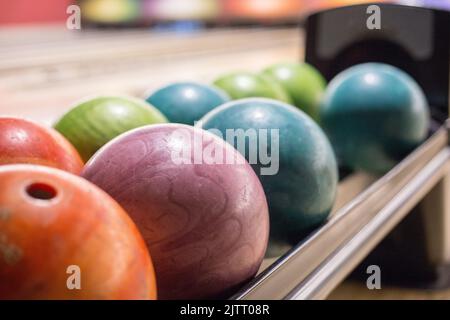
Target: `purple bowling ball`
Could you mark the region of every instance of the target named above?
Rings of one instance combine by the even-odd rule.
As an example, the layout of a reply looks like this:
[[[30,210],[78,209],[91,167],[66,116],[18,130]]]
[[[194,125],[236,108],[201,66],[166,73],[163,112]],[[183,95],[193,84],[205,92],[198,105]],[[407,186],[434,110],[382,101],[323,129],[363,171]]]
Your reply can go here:
[[[121,204],[138,226],[146,242],[153,260],[157,277],[158,295],[160,299],[191,299],[224,298],[255,275],[260,266],[267,246],[269,230],[268,206],[262,186],[251,167],[233,147],[218,137],[206,131],[181,124],[166,124],[142,127],[121,135],[100,149],[87,164],[82,175],[108,193]]]

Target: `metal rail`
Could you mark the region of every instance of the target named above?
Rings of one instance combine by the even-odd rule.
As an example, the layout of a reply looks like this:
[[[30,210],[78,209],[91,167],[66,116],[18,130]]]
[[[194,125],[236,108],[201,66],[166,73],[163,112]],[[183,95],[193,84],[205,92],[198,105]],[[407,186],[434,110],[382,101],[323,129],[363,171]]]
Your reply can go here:
[[[450,150],[447,146],[448,142],[447,130],[442,128],[392,170],[342,208],[321,228],[310,237],[289,252],[256,278],[232,298],[237,299],[321,299],[326,297],[388,233],[449,171]]]

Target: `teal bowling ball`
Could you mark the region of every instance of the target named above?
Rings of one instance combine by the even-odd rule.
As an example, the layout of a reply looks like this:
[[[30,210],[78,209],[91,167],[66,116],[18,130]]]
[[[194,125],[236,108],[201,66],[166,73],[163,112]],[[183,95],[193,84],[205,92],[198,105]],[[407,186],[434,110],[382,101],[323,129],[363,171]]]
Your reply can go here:
[[[382,174],[390,170],[393,166],[422,142],[426,137],[429,124],[429,112],[425,96],[418,84],[406,73],[395,67],[380,63],[367,63],[350,67],[339,74],[329,83],[321,108],[321,124],[330,139],[340,164],[357,170],[361,170],[376,174]]]
[[[192,125],[207,113],[218,106],[230,100],[229,96],[221,90],[212,86],[193,82],[179,82],[168,85],[157,90],[145,99],[167,117],[170,122]]]
[[[284,244],[295,244],[314,228],[321,224],[328,216],[335,200],[338,178],[337,164],[330,143],[320,127],[307,115],[299,109],[279,101],[263,98],[249,98],[229,102],[209,113],[196,125],[222,137],[244,155],[254,169],[263,185],[269,205],[271,228],[270,236],[272,244],[280,247]]]

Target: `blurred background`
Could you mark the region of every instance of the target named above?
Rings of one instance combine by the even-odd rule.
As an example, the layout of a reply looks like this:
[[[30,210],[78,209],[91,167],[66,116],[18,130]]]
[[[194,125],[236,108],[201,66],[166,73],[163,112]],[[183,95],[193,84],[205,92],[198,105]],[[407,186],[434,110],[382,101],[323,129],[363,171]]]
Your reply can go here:
[[[230,26],[231,25],[265,25],[298,23],[302,16],[316,10],[373,1],[337,0],[77,0],[20,0],[8,1],[2,0],[0,4],[0,24],[51,23],[64,23],[67,17],[66,8],[72,4],[78,4],[81,8],[82,15],[85,23],[91,26],[162,27],[171,27],[189,30],[193,28]],[[388,1],[379,1],[401,3],[410,5],[450,9],[450,0],[418,0]]]
[[[0,0],[0,114],[27,117],[50,125],[74,102],[87,96],[105,93],[121,93],[139,96],[158,87],[174,81],[193,81],[210,82],[219,76],[234,71],[256,72],[274,63],[303,60],[304,50],[304,35],[302,23],[307,15],[318,10],[368,2],[351,0],[9,0]],[[403,0],[396,3],[418,6],[445,8],[450,9],[450,0]],[[71,12],[67,12],[68,7],[74,4],[79,5],[81,13],[81,30],[71,30],[65,26]]]

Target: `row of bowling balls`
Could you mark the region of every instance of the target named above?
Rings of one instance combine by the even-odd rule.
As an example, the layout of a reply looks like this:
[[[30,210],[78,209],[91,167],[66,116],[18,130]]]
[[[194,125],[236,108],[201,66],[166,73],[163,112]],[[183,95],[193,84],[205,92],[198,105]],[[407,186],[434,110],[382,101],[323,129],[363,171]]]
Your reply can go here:
[[[384,174],[425,138],[429,124],[429,112],[425,96],[418,84],[406,73],[395,67],[379,63],[367,63],[355,66],[341,72],[327,85],[322,75],[311,65],[304,63],[282,63],[268,67],[258,74],[246,72],[230,73],[215,80],[212,85],[189,82],[173,83],[147,94],[145,100],[120,97],[99,97],[80,102],[56,124],[55,128],[68,138],[80,153],[85,162],[103,145],[119,134],[142,125],[169,122],[193,125],[211,111],[230,101],[256,97],[272,99],[297,107],[317,123],[325,132],[332,145],[340,166],[377,174]],[[227,123],[229,129],[233,129],[237,124]]]
[[[398,69],[387,65],[370,63],[356,66],[342,72],[325,87],[325,82],[314,68],[305,64],[284,64],[269,68],[260,75],[236,73],[218,79],[213,86],[191,83],[176,83],[152,92],[145,100],[123,97],[96,97],[80,102],[50,129],[22,119],[0,118],[0,164],[9,164],[0,168],[0,189],[5,191],[0,196],[0,249],[4,258],[0,262],[0,298],[156,298],[156,285],[159,299],[226,297],[255,275],[267,250],[270,223],[270,243],[273,248],[297,242],[326,219],[333,205],[338,181],[336,154],[339,161],[380,172],[386,170],[424,139],[428,125],[428,111],[423,93],[413,79]],[[279,169],[274,175],[260,174],[267,165],[263,160],[249,164],[233,145],[202,129],[214,129],[224,135],[228,129],[278,129],[278,146],[257,142],[257,148],[267,147]],[[67,290],[67,265],[80,266],[83,290]],[[191,161],[198,150],[202,153],[234,160],[212,163]],[[181,162],[174,161],[173,155],[181,146],[191,152],[181,154]],[[69,172],[43,167],[35,164],[59,168]],[[273,89],[260,90],[263,85]]]

